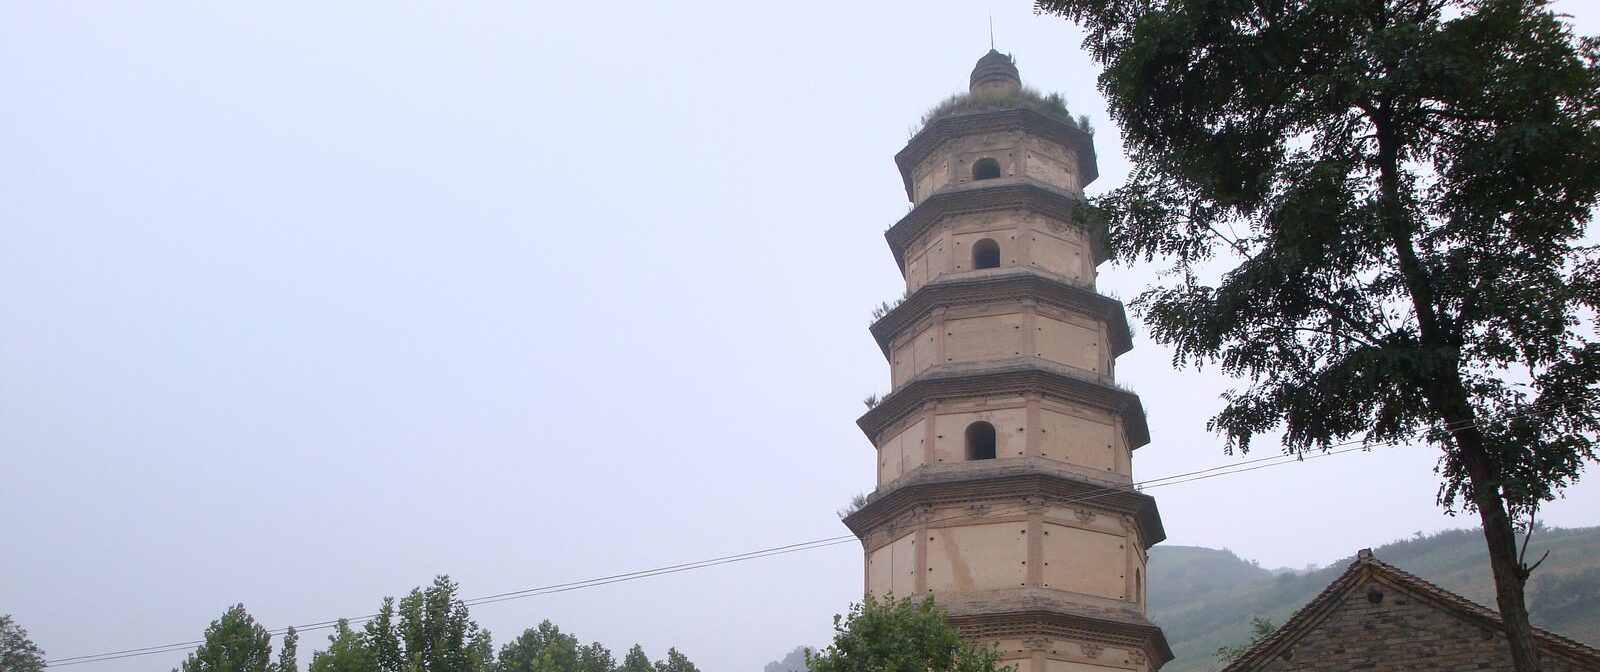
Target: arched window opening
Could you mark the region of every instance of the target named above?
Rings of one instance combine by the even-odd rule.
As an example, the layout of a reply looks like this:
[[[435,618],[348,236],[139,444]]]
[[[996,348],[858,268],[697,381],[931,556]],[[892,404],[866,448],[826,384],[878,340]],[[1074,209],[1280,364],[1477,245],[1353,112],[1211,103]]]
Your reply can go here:
[[[1000,178],[1002,174],[1000,166],[997,160],[992,158],[982,158],[974,163],[972,170],[974,180],[984,180]]]
[[[975,460],[996,459],[996,430],[992,424],[980,421],[972,423],[966,430],[966,455],[968,460]]]
[[[1135,582],[1136,586],[1135,597],[1137,603],[1142,604],[1144,600],[1143,595],[1142,577],[1140,569],[1135,568]]]
[[[1001,258],[999,245],[995,240],[986,238],[978,241],[972,246],[973,263],[972,268],[977,269],[999,268]]]

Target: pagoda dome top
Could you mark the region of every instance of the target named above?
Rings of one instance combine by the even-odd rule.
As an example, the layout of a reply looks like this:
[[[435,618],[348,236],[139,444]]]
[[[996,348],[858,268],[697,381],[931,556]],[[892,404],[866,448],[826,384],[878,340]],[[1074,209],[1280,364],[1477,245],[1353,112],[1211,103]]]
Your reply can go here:
[[[971,74],[969,89],[970,93],[1003,96],[1013,94],[1021,88],[1021,81],[1019,72],[1012,57],[992,49],[979,59]]]

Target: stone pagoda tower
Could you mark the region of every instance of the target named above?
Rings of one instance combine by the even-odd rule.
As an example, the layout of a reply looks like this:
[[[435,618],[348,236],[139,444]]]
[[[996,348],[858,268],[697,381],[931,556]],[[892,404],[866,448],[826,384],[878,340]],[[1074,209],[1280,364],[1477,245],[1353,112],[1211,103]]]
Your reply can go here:
[[[914,208],[885,234],[907,284],[907,298],[870,326],[891,367],[892,391],[857,422],[878,450],[877,489],[844,521],[864,544],[866,589],[875,595],[932,596],[968,638],[997,645],[1019,672],[1157,669],[1172,657],[1163,635],[1145,615],[1146,550],[1165,536],[1153,499],[1132,488],[1131,452],[1150,440],[1140,398],[1114,384],[1114,359],[1132,347],[1122,303],[1095,292],[1096,267],[1106,258],[1101,232],[1072,218],[1083,187],[1098,176],[1091,135],[1023,87],[1012,59],[992,50],[977,62],[967,95],[946,104],[895,158]]]

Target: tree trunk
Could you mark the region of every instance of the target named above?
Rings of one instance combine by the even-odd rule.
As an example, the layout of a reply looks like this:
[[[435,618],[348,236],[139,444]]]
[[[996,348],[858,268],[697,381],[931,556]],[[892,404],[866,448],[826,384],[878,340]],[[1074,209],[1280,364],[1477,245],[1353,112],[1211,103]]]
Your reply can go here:
[[[1472,498],[1481,520],[1495,585],[1497,603],[1511,651],[1514,667],[1518,672],[1537,672],[1540,668],[1525,601],[1526,571],[1519,560],[1516,535],[1481,444],[1481,437],[1475,428],[1455,433],[1455,440],[1469,475]]]
[[[1526,573],[1518,558],[1516,535],[1507,511],[1495,468],[1484,446],[1483,436],[1476,423],[1467,388],[1461,378],[1459,356],[1452,356],[1436,375],[1417,381],[1435,412],[1449,429],[1458,455],[1467,470],[1471,501],[1479,511],[1496,589],[1496,597],[1516,672],[1540,672],[1525,601]],[[1442,319],[1433,294],[1431,275],[1418,256],[1412,240],[1412,230],[1400,199],[1400,144],[1386,103],[1370,109],[1378,143],[1380,205],[1418,324],[1419,340],[1424,349],[1453,352],[1462,342],[1453,325]]]

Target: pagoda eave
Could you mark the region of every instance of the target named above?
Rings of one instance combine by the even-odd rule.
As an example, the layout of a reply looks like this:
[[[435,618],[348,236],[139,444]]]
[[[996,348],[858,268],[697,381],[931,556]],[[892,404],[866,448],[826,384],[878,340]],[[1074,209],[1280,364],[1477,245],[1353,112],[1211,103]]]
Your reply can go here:
[[[877,492],[859,509],[846,516],[842,521],[865,542],[870,533],[913,513],[920,508],[940,504],[1014,500],[1018,498],[1032,498],[1042,506],[1057,504],[1105,510],[1130,515],[1140,534],[1140,542],[1144,549],[1165,540],[1164,526],[1153,498],[1136,490],[1129,483],[1115,484],[1093,480],[1051,468],[1038,458],[1019,458],[948,465],[930,465],[920,468],[898,482],[892,490]]]
[[[925,403],[948,399],[1036,394],[1099,408],[1121,415],[1129,449],[1135,449],[1149,443],[1150,437],[1145,413],[1138,396],[1111,383],[1108,376],[1060,364],[1038,357],[1025,356],[1000,361],[975,364],[946,364],[927,369],[887,396],[857,420],[857,424],[870,440],[876,441],[879,434],[904,417],[922,408]]]
[[[1066,122],[1026,108],[1013,109],[952,115],[934,120],[917,133],[895,157],[895,161],[902,175],[908,199],[915,200],[913,172],[916,166],[947,141],[976,134],[1012,131],[1020,131],[1047,139],[1072,149],[1077,156],[1083,187],[1098,178],[1097,165],[1092,135]]]
[[[948,216],[1001,210],[1028,210],[1060,222],[1076,222],[1074,213],[1083,201],[1080,197],[1059,187],[1028,177],[1011,177],[946,187],[925,199],[884,233],[903,277],[906,271],[905,260],[906,249],[923,234]],[[1090,238],[1094,263],[1098,264],[1110,258],[1104,243],[1104,223],[1097,220],[1085,223],[1092,228]]]
[[[1030,300],[1088,314],[1104,321],[1108,326],[1112,357],[1120,356],[1132,349],[1131,333],[1124,308],[1120,301],[1097,293],[1092,289],[1057,275],[1030,268],[973,271],[955,276],[945,276],[921,287],[903,302],[871,325],[870,329],[886,358],[890,357],[891,344],[902,332],[939,307],[1013,300]]]

